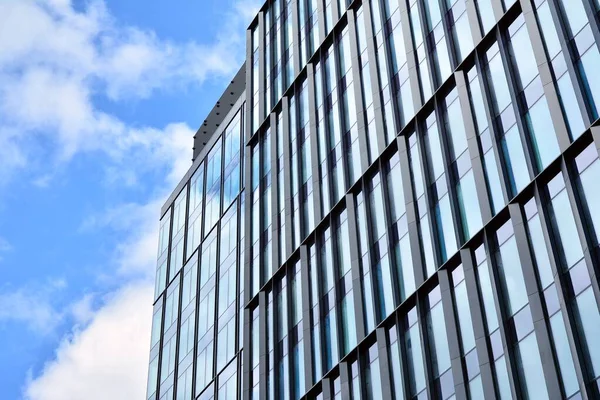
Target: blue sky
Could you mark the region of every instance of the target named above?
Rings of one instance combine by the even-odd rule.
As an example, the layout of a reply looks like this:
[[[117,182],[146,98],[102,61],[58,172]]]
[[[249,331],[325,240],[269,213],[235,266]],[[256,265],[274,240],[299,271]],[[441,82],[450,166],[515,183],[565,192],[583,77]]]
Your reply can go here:
[[[145,390],[159,211],[161,204],[191,163],[192,136],[244,59],[245,29],[256,9],[257,0],[0,0],[0,374],[3,384],[1,399],[59,400],[144,398]]]

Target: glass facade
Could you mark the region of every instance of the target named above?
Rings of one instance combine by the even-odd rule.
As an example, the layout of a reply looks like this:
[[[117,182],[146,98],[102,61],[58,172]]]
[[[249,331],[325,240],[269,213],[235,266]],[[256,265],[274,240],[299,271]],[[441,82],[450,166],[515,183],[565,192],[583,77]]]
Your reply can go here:
[[[161,219],[147,399],[177,399],[600,399],[600,188],[600,122],[598,116],[600,84],[592,69],[600,64],[600,1],[590,0],[268,0],[247,30],[246,89],[164,207]]]

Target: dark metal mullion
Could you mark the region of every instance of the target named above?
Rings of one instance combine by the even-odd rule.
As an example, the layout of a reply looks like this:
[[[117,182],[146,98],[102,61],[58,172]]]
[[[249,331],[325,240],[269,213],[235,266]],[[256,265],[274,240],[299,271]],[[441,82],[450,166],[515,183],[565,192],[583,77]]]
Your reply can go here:
[[[547,0],[548,5],[559,40],[561,48],[561,54],[555,57],[552,61],[559,57],[564,57],[568,75],[569,75],[576,97],[580,112],[585,126],[589,127],[593,121],[591,117],[593,114],[593,107],[591,106],[583,89],[583,82],[578,71],[573,64],[573,60],[578,60],[578,55],[575,54],[571,41],[570,36],[570,30],[567,26],[567,22],[564,21],[560,7],[552,0]],[[585,110],[585,112],[580,111]]]
[[[458,47],[455,41],[452,28],[449,24],[447,16],[451,9],[448,9],[447,4],[447,0],[438,0],[439,7],[441,16],[441,20],[438,24],[442,24],[444,31],[444,35],[446,38],[446,48],[448,52],[452,71],[454,71],[461,62],[458,58],[457,54],[458,52]],[[442,81],[440,81],[440,86],[447,80],[451,78],[452,72],[449,77]]]
[[[259,330],[259,399],[267,399],[267,384],[269,372],[268,364],[269,356],[269,351],[267,343],[268,327],[268,320],[267,309],[268,303],[267,294],[264,290],[259,292],[258,298],[259,319],[258,317]],[[277,383],[276,379],[272,388],[276,388]],[[274,312],[274,326],[276,326],[275,321],[276,314]],[[275,359],[277,359],[276,348],[275,346]]]
[[[369,271],[370,275],[373,298],[375,304],[371,304],[371,306],[374,310],[375,320],[375,326],[379,325],[380,322],[384,320],[386,316],[382,315],[379,305],[381,299],[382,293],[379,292],[374,267],[374,258],[372,250],[374,247],[374,242],[373,225],[371,211],[371,200],[370,198],[372,186],[372,179],[376,174],[370,174],[362,177],[362,184],[363,203],[365,210],[365,224],[367,232],[367,243],[365,244],[368,248]],[[379,185],[382,185],[381,180],[381,173],[380,176],[380,181]],[[366,336],[371,332],[365,332]],[[380,258],[376,261],[379,262]]]
[[[394,310],[402,302],[400,288],[398,284],[402,279],[398,272],[398,269],[393,267],[396,263],[393,253],[395,244],[392,240],[392,236],[393,223],[397,221],[392,220],[390,207],[391,209],[387,177],[388,169],[381,158],[378,162],[380,179],[381,191],[383,199],[385,226],[386,246],[388,258],[388,264],[393,282],[391,282],[394,301]]]
[[[338,360],[336,361],[332,360],[332,365],[339,364],[343,354],[344,354],[342,342],[339,333],[342,333],[345,328],[342,322],[341,307],[341,301],[345,294],[345,292],[341,293],[340,283],[343,279],[343,276],[341,276],[339,268],[341,264],[339,259],[338,238],[339,233],[337,221],[339,217],[339,215],[330,214],[328,224],[331,233],[330,234],[332,253],[331,257],[333,261],[334,277],[334,296],[335,302],[334,306],[336,310],[335,314],[338,334],[335,340],[338,351]]]
[[[507,204],[512,197],[512,193],[510,193],[510,189],[507,183],[509,181],[507,167],[504,161],[505,155],[501,150],[498,142],[499,136],[498,129],[495,122],[495,114],[492,97],[492,91],[489,86],[487,68],[483,69],[478,53],[475,59],[475,66],[477,73],[477,77],[482,94],[488,125],[487,129],[491,138],[492,148],[496,163],[496,167],[499,177],[504,199],[504,204],[502,208]],[[482,135],[478,131],[478,136]]]
[[[291,277],[291,269],[296,267],[294,262],[286,264],[285,273],[281,279],[286,281],[287,308],[285,311],[287,314],[287,326],[283,328],[287,331],[287,357],[288,375],[291,382],[278,382],[283,385],[290,398],[293,398],[293,387],[290,383],[294,380],[293,376],[295,370],[293,361],[292,342],[293,321],[292,320],[292,298],[293,296],[290,275]],[[297,277],[296,279],[301,279],[301,277]],[[299,355],[299,357],[303,357],[303,355]]]
[[[292,19],[292,23],[293,47],[293,82],[289,82],[288,87],[292,86],[301,70],[300,55],[301,50],[300,45],[300,33],[298,9],[298,1],[304,1],[302,0],[291,0],[291,6],[292,10],[291,15],[287,16]]]
[[[509,52],[508,46],[510,42],[510,38],[504,36],[509,34],[498,28],[497,31],[497,42],[499,51],[505,75],[508,83],[508,87],[511,99],[511,104],[507,107],[512,107],[515,117],[523,149],[526,156],[526,162],[528,169],[529,177],[529,181],[538,174],[539,170],[544,167],[538,167],[537,158],[536,158],[530,133],[523,122],[523,118],[529,111],[524,109],[519,99],[521,89],[517,90],[519,88],[518,79],[514,70]],[[502,135],[506,135],[506,130]]]
[[[244,304],[243,311],[244,315],[243,320],[243,347],[245,350],[243,354],[242,391],[244,397],[250,398],[252,393],[251,382],[251,365],[252,361],[251,346],[252,313],[248,304],[253,295],[251,288],[252,282],[251,265],[252,267],[252,149],[251,145],[244,145],[242,150],[244,153],[243,163],[245,164],[243,177],[245,190],[243,192],[245,197],[244,206],[244,259],[240,260],[241,266],[246,271],[244,274],[244,282],[239,283],[244,285],[244,298],[239,300]],[[246,135],[241,135],[243,144],[249,138],[253,136],[252,128],[252,90],[246,90],[246,105],[244,113],[245,117],[245,129]],[[247,59],[252,60],[252,37],[251,30],[247,30]],[[252,82],[252,66],[246,65],[246,82]]]
[[[409,9],[407,6],[406,0],[399,0],[400,24],[400,29],[402,29],[402,34],[406,51],[407,65],[412,96],[413,107],[416,115],[424,102],[421,95],[421,89],[419,81],[418,54],[414,44],[410,19]],[[409,120],[407,115],[405,123]]]
[[[375,34],[373,31],[372,14],[369,1],[365,1],[362,6],[364,20],[367,57],[369,61],[369,69],[372,93],[375,127],[374,131],[369,132],[370,135],[376,135],[378,148],[376,154],[379,155],[385,147],[386,140],[384,135],[385,129],[383,118],[383,107],[381,95],[381,87],[379,77],[380,70],[378,64]],[[369,160],[372,162],[375,160]]]
[[[304,349],[304,354],[302,355],[304,362],[305,389],[309,389],[312,385],[313,371],[313,365],[314,361],[312,355],[313,342],[312,335],[312,320],[311,322],[312,307],[310,295],[311,281],[309,270],[309,264],[310,254],[307,245],[302,245],[300,248],[300,276],[302,284],[302,321]],[[301,393],[300,396],[302,396],[306,393]]]
[[[555,244],[551,236],[553,230],[550,222],[551,218],[549,211],[544,205],[549,203],[545,197],[545,191],[538,182],[535,187],[535,200],[537,205],[538,213],[550,262],[553,272],[555,289],[558,295],[560,308],[558,312],[562,313],[568,340],[569,346],[581,393],[583,399],[587,399],[588,395],[586,387],[586,378],[588,374],[586,365],[585,356],[586,351],[582,348],[578,339],[577,319],[569,305],[570,301],[568,296],[570,283],[566,280],[562,265],[559,265],[559,255]]]
[[[596,17],[596,12],[591,4],[590,0],[583,0],[582,2],[586,13],[589,19],[589,23],[592,33],[594,37],[594,42],[597,47],[600,43],[600,28],[598,25],[598,21]]]
[[[476,183],[476,190],[481,214],[481,218],[484,225],[491,220],[493,213],[491,207],[491,200],[488,193],[482,157],[479,149],[478,140],[478,133],[475,126],[474,115],[471,109],[469,94],[467,84],[467,77],[464,70],[457,70],[454,74],[458,96],[458,99],[461,110],[465,132],[467,139],[469,156],[474,179]],[[475,232],[470,232],[472,236]]]
[[[481,299],[479,295],[476,271],[476,262],[470,249],[462,249],[460,252],[468,298],[471,321],[475,339],[475,350],[478,358],[483,391],[486,399],[495,400],[497,399],[495,388],[494,369],[492,365],[493,361],[488,346],[488,339],[486,330],[484,310]]]
[[[427,115],[423,120],[417,120],[416,129],[416,145],[420,154],[421,165],[421,169],[423,173],[424,182],[423,183],[424,191],[423,195],[426,211],[430,234],[430,240],[434,249],[433,248],[434,268],[436,271],[442,263],[441,260],[441,253],[436,222],[434,222],[434,211],[432,199],[432,187],[436,183],[431,181],[431,175],[428,157],[427,145],[423,136],[424,136],[427,130]],[[423,235],[422,229],[420,228],[421,222],[420,212],[418,204],[418,199],[415,199],[417,206],[417,217],[421,235]],[[429,278],[426,263],[424,263],[424,281]],[[429,115],[435,112],[434,109]],[[436,203],[440,200],[436,198]],[[436,125],[437,123],[437,115],[436,117]],[[436,274],[434,272],[432,276]]]
[[[509,210],[511,218],[521,266],[527,291],[529,306],[534,326],[534,331],[542,364],[542,367],[549,398],[559,400],[562,398],[562,388],[560,384],[560,378],[554,360],[551,341],[551,333],[547,325],[546,318],[543,308],[543,301],[539,290],[534,263],[530,248],[528,242],[525,224],[525,217],[519,204],[509,204]]]
[[[412,267],[415,281],[415,288],[417,288],[426,280],[425,273],[425,267],[421,250],[419,230],[419,220],[417,201],[415,198],[412,182],[408,143],[406,135],[397,136],[398,154],[403,188],[405,205],[409,239],[411,252],[412,266],[404,265],[401,267],[406,268]],[[415,131],[414,135],[419,134]]]
[[[271,253],[270,255],[272,268],[271,275],[280,268],[279,255],[279,223],[278,219],[279,215],[278,198],[279,193],[278,170],[277,159],[278,161],[278,149],[277,142],[278,138],[277,131],[277,125],[278,117],[276,113],[270,113],[270,161],[271,165],[269,175],[270,173],[271,191],[270,189],[271,213],[270,217],[271,219]],[[270,277],[265,277],[265,281],[269,281]]]
[[[321,188],[322,183],[320,179],[320,161],[318,147],[318,134],[317,125],[318,114],[316,108],[316,95],[315,84],[322,86],[322,82],[315,82],[316,77],[313,63],[307,64],[307,91],[309,110],[309,116],[308,135],[310,138],[310,145],[311,165],[307,166],[311,171],[312,189],[314,220],[315,227],[322,219],[321,200],[322,199]]]
[[[576,225],[580,242],[582,245],[584,253],[584,258],[591,282],[591,286],[595,297],[597,307],[600,309],[600,286],[599,279],[594,266],[597,265],[598,258],[594,253],[595,247],[589,238],[589,235],[586,231],[586,225],[584,221],[585,216],[581,214],[576,188],[576,183],[569,172],[570,168],[568,168],[566,162],[561,162],[561,168],[565,183],[565,186],[573,213],[574,220]]]
[[[157,364],[157,371],[155,388],[154,397],[150,400],[156,400],[158,394],[160,396],[160,378],[162,363],[162,350],[164,339],[164,324],[165,306],[166,292],[163,292],[158,296],[163,298],[158,301],[162,301],[161,308],[160,336],[158,342],[158,343],[154,345],[157,354],[155,355],[158,359]],[[150,350],[150,363],[153,359],[153,347]],[[195,350],[198,344],[195,341],[194,346],[194,360],[196,354]],[[193,362],[193,368],[195,369],[197,363]],[[150,393],[146,393],[146,397],[150,395]],[[193,384],[195,387],[195,378]],[[155,304],[159,303],[157,301]],[[154,318],[154,311],[153,316]]]
[[[351,69],[349,73],[353,76],[352,88],[347,88],[354,91],[354,96],[355,108],[357,112],[357,118],[356,127],[358,134],[358,141],[361,152],[360,156],[361,164],[361,173],[368,169],[369,164],[368,141],[366,135],[366,112],[364,108],[364,101],[362,93],[361,67],[359,59],[358,48],[358,43],[356,30],[355,15],[354,10],[350,9],[347,12],[348,30],[351,58]]]
[[[250,60],[250,63],[246,62],[245,70],[246,80],[246,91],[245,95],[246,101],[246,105],[247,115],[245,119],[241,124],[245,124],[245,135],[241,135],[241,142],[246,144],[254,134],[252,127],[253,113],[252,109],[253,107],[253,92],[254,88],[252,86],[253,79],[252,75],[253,63],[253,52],[252,29],[250,28],[246,30],[246,60]]]
[[[335,104],[332,104],[331,113],[335,107],[338,109],[338,114],[341,120],[339,121],[342,128],[340,132],[340,139],[339,143],[333,145],[329,153],[329,156],[336,156],[337,151],[341,151],[341,165],[339,165],[337,158],[334,160],[338,169],[341,168],[344,188],[337,187],[338,195],[341,191],[346,194],[348,188],[351,186],[348,178],[349,172],[348,172],[350,160],[348,158],[346,153],[347,137],[343,121],[345,113],[342,106],[343,98],[341,83],[341,61],[340,53],[341,33],[338,29],[332,29],[333,39],[331,46],[333,58],[334,66],[335,86],[334,90],[336,93],[337,100]],[[332,0],[332,4],[337,4],[337,0]],[[331,177],[336,180],[336,175]],[[340,146],[339,150],[335,150]]]
[[[525,21],[526,28],[532,47],[538,70],[539,76],[542,82],[544,95],[546,99],[559,146],[561,152],[565,151],[571,143],[565,118],[563,117],[562,108],[560,104],[559,96],[551,70],[548,58],[545,51],[542,33],[537,23],[531,0],[519,0]]]
[[[362,282],[364,278],[361,271],[361,255],[359,250],[358,235],[358,225],[356,215],[356,208],[354,194],[346,194],[346,207],[348,228],[350,244],[351,268],[355,318],[357,342],[358,344],[365,338],[365,319],[363,306],[364,296]]]
[[[444,165],[447,188],[447,193],[449,197],[452,216],[454,221],[455,243],[457,249],[470,238],[465,238],[463,242],[463,234],[464,230],[456,187],[459,177],[456,176],[457,182],[453,182],[453,175],[452,166],[453,162],[450,151],[452,132],[446,129],[446,118],[448,118],[442,110],[447,111],[447,105],[445,99],[435,98],[435,107],[436,122],[442,149],[442,156]],[[451,258],[454,254],[447,254],[447,260]],[[458,98],[453,101],[461,100]],[[448,79],[453,79],[452,76]]]
[[[511,393],[513,398],[519,398],[520,392],[519,382],[517,380],[517,365],[513,351],[513,343],[510,343],[507,334],[506,322],[510,318],[505,311],[504,300],[506,294],[502,293],[502,286],[500,283],[501,279],[497,274],[497,258],[499,251],[495,243],[496,239],[490,236],[495,235],[495,231],[491,232],[487,231],[484,240],[485,244],[486,254],[488,260],[487,265],[490,278],[498,322],[498,327],[497,329],[501,339],[503,347],[503,351]],[[488,332],[489,335],[494,332]],[[495,363],[496,359],[491,361]],[[494,243],[493,247],[490,245]]]
[[[392,126],[394,126],[394,132],[388,132],[389,137],[396,137],[399,131],[399,126],[401,126],[400,107],[396,104],[396,96],[393,91],[392,88],[394,84],[394,75],[391,60],[391,54],[392,50],[389,45],[386,34],[387,34],[385,26],[386,26],[388,18],[385,14],[385,8],[380,2],[380,15],[384,17],[381,23],[382,27],[378,35],[381,35],[382,49],[384,53],[384,58],[386,65],[385,71],[388,71],[388,90],[390,94],[390,100],[392,103],[392,115],[386,118],[391,118]],[[384,143],[384,149],[387,145],[388,141],[386,137]],[[379,73],[381,73],[382,69],[378,67]],[[375,42],[377,45],[377,38]],[[377,62],[380,61],[378,57]]]
[[[460,335],[458,323],[457,319],[455,315],[455,310],[452,293],[452,288],[450,280],[450,273],[447,268],[439,271],[438,276],[446,331],[446,335],[449,348],[451,363],[451,371],[455,387],[455,396],[458,398],[467,398],[467,389],[468,383],[465,369],[462,362],[462,354],[459,336]]]
[[[434,387],[432,385],[436,379],[433,376],[430,349],[430,338],[428,337],[427,320],[427,316],[429,311],[427,293],[421,290],[421,292],[416,294],[416,300],[417,302],[416,306],[418,318],[416,323],[418,327],[420,338],[422,356],[426,386],[425,391],[428,399],[436,399]],[[415,340],[412,337],[411,340]]]
[[[255,131],[261,126],[266,116],[265,107],[265,81],[266,77],[265,68],[266,68],[265,61],[265,14],[262,10],[258,15],[258,25],[259,49],[258,47],[259,60],[258,64],[259,74],[258,87],[259,85],[258,93],[259,99],[258,103],[259,117],[259,127],[254,127]],[[255,132],[251,132],[252,136]]]
[[[283,171],[284,181],[284,193],[285,227],[286,247],[283,259],[287,260],[294,250],[292,244],[293,240],[293,225],[292,210],[293,208],[291,188],[291,165],[290,142],[290,116],[289,101],[288,97],[282,97],[282,117],[283,151],[284,167]]]
[[[420,20],[420,24],[422,31],[423,41],[422,45],[425,51],[425,61],[428,66],[429,77],[431,86],[432,97],[441,85],[441,76],[438,78],[437,64],[432,60],[432,56],[435,50],[437,53],[437,43],[430,43],[435,40],[433,37],[433,26],[430,30],[427,12],[423,1],[417,1],[418,12]],[[429,98],[423,98],[424,103],[428,102]],[[427,31],[423,33],[423,29]],[[418,61],[418,54],[417,56],[417,63]]]

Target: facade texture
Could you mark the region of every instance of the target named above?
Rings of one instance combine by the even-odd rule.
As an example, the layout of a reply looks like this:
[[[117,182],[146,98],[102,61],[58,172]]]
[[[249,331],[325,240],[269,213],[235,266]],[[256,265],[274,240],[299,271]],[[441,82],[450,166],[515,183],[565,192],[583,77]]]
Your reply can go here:
[[[600,23],[600,0],[268,0],[247,30],[247,61],[230,88],[225,118],[219,114],[219,103],[207,119],[213,122],[195,148],[193,166],[163,208],[147,399],[526,399],[600,399]]]

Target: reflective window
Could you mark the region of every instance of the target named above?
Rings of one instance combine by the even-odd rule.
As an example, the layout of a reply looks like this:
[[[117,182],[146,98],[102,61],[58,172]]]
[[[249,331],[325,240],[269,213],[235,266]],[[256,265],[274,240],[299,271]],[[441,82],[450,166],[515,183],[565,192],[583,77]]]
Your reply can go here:
[[[438,286],[428,295],[429,307],[429,311],[427,317],[427,328],[429,339],[429,348],[431,356],[433,360],[433,378],[435,379],[436,389],[440,398],[445,399],[449,398],[454,392],[454,382],[452,376],[450,355],[443,309],[441,299],[441,292]]]

